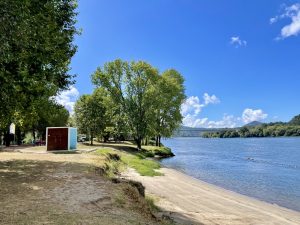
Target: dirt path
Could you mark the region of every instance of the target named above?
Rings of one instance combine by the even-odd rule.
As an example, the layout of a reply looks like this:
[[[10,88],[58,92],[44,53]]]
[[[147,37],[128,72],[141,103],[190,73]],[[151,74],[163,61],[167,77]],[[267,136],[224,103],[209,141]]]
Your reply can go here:
[[[300,212],[296,212],[288,209],[273,205],[226,190],[192,178],[175,170],[164,168],[160,171],[166,176],[156,177],[142,177],[133,170],[130,170],[122,176],[128,179],[131,179],[142,182],[148,192],[160,198],[158,204],[163,210],[173,212],[169,215],[178,221],[185,224],[234,225],[300,225]]]
[[[145,208],[138,192],[127,184],[116,184],[107,179],[96,174],[94,165],[97,165],[99,158],[85,154],[68,154],[64,155],[42,154],[0,153],[0,224],[5,225],[26,224],[30,225],[43,224],[56,224],[69,225],[82,224],[120,225],[127,224],[160,224]]]

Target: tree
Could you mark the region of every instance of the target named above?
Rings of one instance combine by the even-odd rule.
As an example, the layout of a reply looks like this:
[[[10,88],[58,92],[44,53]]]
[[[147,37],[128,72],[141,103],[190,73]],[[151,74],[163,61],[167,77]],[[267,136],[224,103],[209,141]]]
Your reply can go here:
[[[25,111],[33,101],[41,96],[54,96],[59,90],[68,88],[69,85],[73,83],[73,75],[68,73],[70,60],[76,51],[76,47],[72,44],[74,37],[78,32],[75,26],[77,13],[75,11],[78,4],[73,0],[0,0],[0,20],[1,24],[0,29],[0,98],[0,127],[7,129],[7,126],[13,121],[13,116],[16,112]]]
[[[104,132],[107,122],[105,101],[103,100],[106,98],[107,94],[105,90],[101,88],[95,90],[95,92],[91,95],[82,95],[76,103],[75,106],[75,120],[80,132],[85,133],[90,135],[91,146],[93,144],[93,138],[97,135],[99,135]]]
[[[37,123],[36,129],[40,135],[40,136],[44,141],[46,137],[46,128],[49,127],[63,127],[67,125],[69,117],[69,113],[67,109],[63,106],[56,103],[52,101],[47,102],[44,106],[39,106],[41,107],[39,111],[39,117]]]
[[[239,131],[241,137],[249,137],[250,136],[250,132],[248,127],[242,127]]]
[[[136,142],[138,149],[141,149],[142,141],[156,136],[156,144],[160,146],[160,140],[162,136],[166,137],[170,137],[176,128],[181,124],[182,118],[180,110],[181,105],[185,98],[184,80],[180,73],[173,69],[165,71],[162,75],[159,75],[158,70],[147,63],[142,61],[134,62],[128,62],[120,60],[116,60],[105,64],[103,68],[99,67],[92,76],[93,83],[98,87],[104,88],[109,94],[109,99],[106,104],[107,106],[107,113],[110,117],[112,127],[108,127],[109,132],[115,132],[119,134],[125,134],[132,137]]]
[[[154,113],[155,100],[158,96],[156,95],[155,84],[158,79],[158,71],[146,62],[141,61],[129,63],[121,60],[116,60],[112,62],[106,63],[103,68],[99,67],[92,77],[93,83],[97,86],[102,87],[110,93],[112,100],[125,115],[128,120],[128,124],[131,134],[134,138],[137,144],[138,149],[141,149],[142,140],[146,137],[150,130],[151,126],[154,122],[153,111]]]
[[[122,110],[122,106],[114,103],[113,98],[109,95],[104,99],[104,103],[106,107],[106,114],[107,118],[109,118],[107,121],[107,126],[105,129],[103,137],[104,138],[104,142],[106,142],[109,140],[110,136],[113,136],[115,140],[124,140],[126,136],[127,137],[130,136],[130,130],[128,120],[126,113]]]
[[[156,137],[156,145],[161,147],[161,137],[169,137],[173,135],[174,130],[178,128],[182,121],[181,109],[181,105],[185,98],[184,79],[180,73],[173,69],[166,71],[162,74],[155,87],[158,97],[155,98],[156,107],[155,108],[155,118],[154,129]]]
[[[68,120],[67,122],[67,126],[70,127],[76,127],[76,121],[74,116],[72,115],[71,115]]]
[[[63,107],[65,106],[60,105],[50,98],[41,97],[35,100],[26,110],[19,112],[14,115],[13,121],[20,130],[24,132],[32,132],[34,138],[35,140],[35,134],[37,131],[39,135],[44,141],[45,139],[46,131],[46,127],[55,127],[66,126],[69,118],[69,112]]]

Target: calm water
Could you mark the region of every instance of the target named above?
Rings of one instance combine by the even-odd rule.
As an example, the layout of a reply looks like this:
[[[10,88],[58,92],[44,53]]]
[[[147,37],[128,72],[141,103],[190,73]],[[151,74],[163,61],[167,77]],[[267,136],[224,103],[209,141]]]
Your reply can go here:
[[[194,177],[230,190],[289,208],[300,211],[300,138],[270,138],[230,139],[213,139],[191,138],[175,138],[162,141],[167,146],[171,148],[176,155],[175,157],[163,160],[162,164],[168,167],[174,168]]]

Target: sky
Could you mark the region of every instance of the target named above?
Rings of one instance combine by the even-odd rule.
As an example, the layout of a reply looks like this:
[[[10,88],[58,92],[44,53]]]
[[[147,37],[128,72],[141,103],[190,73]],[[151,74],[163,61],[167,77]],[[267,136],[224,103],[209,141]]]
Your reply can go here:
[[[75,39],[78,50],[71,63],[71,73],[76,74],[76,84],[58,96],[57,100],[72,112],[75,100],[81,95],[92,93],[94,88],[90,78],[92,73],[106,62],[120,58],[124,60],[142,60],[146,61],[161,71],[172,68],[180,72],[185,78],[187,100],[182,104],[183,124],[192,127],[235,127],[254,121],[268,122],[281,121],[288,121],[294,116],[300,113],[300,34],[300,1],[282,0],[263,1],[259,0],[117,0],[79,0],[77,28],[82,29],[82,34]]]

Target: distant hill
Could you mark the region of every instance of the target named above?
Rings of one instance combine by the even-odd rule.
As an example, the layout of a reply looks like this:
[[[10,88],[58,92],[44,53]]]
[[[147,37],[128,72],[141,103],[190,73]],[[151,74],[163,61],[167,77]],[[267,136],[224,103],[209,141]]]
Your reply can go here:
[[[289,124],[296,125],[300,125],[300,115],[298,115],[294,117],[293,118],[289,123]]]
[[[216,132],[223,129],[207,128],[196,128],[184,126],[181,126],[174,132],[173,136],[176,137],[201,137],[203,133],[208,132]]]
[[[258,126],[264,124],[258,121],[254,121],[249,123],[243,126],[246,127],[253,127]]]

